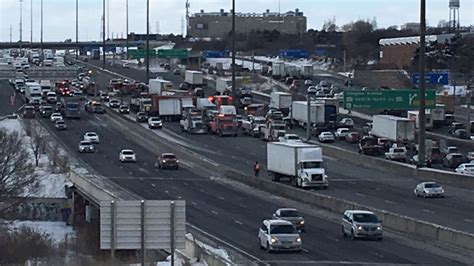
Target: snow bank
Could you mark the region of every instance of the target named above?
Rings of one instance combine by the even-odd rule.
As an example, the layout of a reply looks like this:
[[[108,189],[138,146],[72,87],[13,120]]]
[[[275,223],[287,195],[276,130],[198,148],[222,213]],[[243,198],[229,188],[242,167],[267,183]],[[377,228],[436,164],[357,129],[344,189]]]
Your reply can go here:
[[[12,230],[18,229],[23,226],[28,227],[38,232],[46,233],[51,239],[55,243],[60,243],[66,239],[66,235],[68,238],[76,236],[73,230],[72,226],[68,226],[63,222],[56,222],[34,221],[14,221],[12,222],[8,222],[8,228]]]
[[[200,247],[208,253],[216,256],[226,261],[231,261],[231,259],[226,250],[219,248],[215,248],[204,243],[194,238],[194,237],[191,233],[187,233],[186,236],[187,239],[191,241],[194,241],[196,245]]]
[[[7,120],[0,121],[0,128],[3,128],[11,132],[17,132],[23,134],[24,134],[24,131],[22,126],[19,120],[17,119],[5,119]]]

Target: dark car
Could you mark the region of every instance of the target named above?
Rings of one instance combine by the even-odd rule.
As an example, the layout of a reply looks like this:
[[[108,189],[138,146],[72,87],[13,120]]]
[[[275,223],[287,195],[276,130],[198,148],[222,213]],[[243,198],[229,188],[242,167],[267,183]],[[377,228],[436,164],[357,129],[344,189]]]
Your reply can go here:
[[[174,75],[181,75],[181,73],[179,69],[175,69],[173,72]]]
[[[111,99],[109,102],[109,107],[112,108],[119,108],[120,106],[120,100],[116,99]]]
[[[57,120],[55,123],[55,128],[59,130],[66,130],[67,128],[67,126],[65,122],[63,121],[65,120]]]
[[[35,118],[35,107],[33,106],[27,106],[23,108],[23,113],[22,111],[23,117],[24,118]]]
[[[447,168],[457,168],[460,164],[468,162],[465,156],[459,153],[451,153],[447,155],[446,156],[443,160],[443,166]]]
[[[179,167],[179,161],[176,156],[172,153],[162,153],[158,158],[157,166],[161,169],[169,168],[176,169],[176,171]]]
[[[360,133],[356,132],[351,132],[346,135],[345,140],[350,143],[358,143],[360,141],[361,137]]]
[[[454,137],[461,139],[469,139],[469,133],[468,135],[467,130],[463,129],[456,129],[453,134]]]
[[[179,88],[179,90],[188,90],[188,85],[185,83],[180,83]]]
[[[120,105],[119,110],[120,113],[123,114],[128,114],[130,113],[130,109],[128,105]]]
[[[302,231],[303,233],[305,230],[305,221],[304,216],[300,213],[299,213],[297,209],[291,208],[280,208],[275,211],[273,215],[273,218],[281,220],[285,220],[291,222],[297,229]]]
[[[146,113],[142,112],[138,112],[136,115],[136,122],[141,123],[147,122],[149,117],[148,116]]]
[[[448,133],[454,135],[455,131],[459,129],[465,129],[464,125],[462,123],[456,122],[454,122],[450,124],[449,127]]]
[[[53,107],[51,106],[40,106],[39,110],[41,117],[45,118],[49,118],[53,112]]]
[[[171,68],[169,64],[165,64],[164,67],[165,70],[170,70]]]
[[[100,100],[103,101],[107,101],[109,100],[109,96],[108,93],[104,92],[101,92],[100,95]]]

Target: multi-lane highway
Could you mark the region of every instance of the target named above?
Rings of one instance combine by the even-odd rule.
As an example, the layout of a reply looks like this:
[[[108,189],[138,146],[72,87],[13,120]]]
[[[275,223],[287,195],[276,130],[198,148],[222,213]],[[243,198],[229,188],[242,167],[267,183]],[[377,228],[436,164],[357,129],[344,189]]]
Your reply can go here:
[[[343,160],[332,158],[327,158],[327,166],[330,179],[330,190],[317,192],[404,215],[464,231],[474,233],[474,195],[472,191],[445,185],[447,197],[442,199],[419,199],[414,196],[413,189],[419,181],[410,177],[403,176],[359,166]],[[182,133],[177,123],[166,123],[163,131],[159,136],[176,144],[193,150],[221,164],[252,175],[252,165],[256,160],[266,165],[266,143],[262,141],[248,137],[228,138],[221,138],[211,135],[193,135]],[[135,79],[144,78],[144,74],[141,70],[116,68],[110,69]],[[176,83],[180,82],[179,77],[170,73],[164,72],[159,75]],[[97,77],[98,84],[105,84],[113,76],[105,73]],[[296,129],[295,132],[302,134],[302,130]],[[261,176],[266,179],[265,170]]]
[[[170,147],[176,144],[175,140],[186,140],[189,136],[181,136],[170,129],[166,129],[154,138],[140,133],[112,115],[92,115],[84,113],[81,120],[68,120],[69,129],[65,131],[56,131],[48,119],[44,119],[43,124],[49,128],[72,153],[76,153],[77,145],[85,131],[96,131],[100,136],[99,152],[92,154],[77,154],[77,156],[101,174],[127,189],[148,199],[185,199],[187,203],[187,220],[192,224],[233,245],[246,252],[255,259],[270,262],[277,262],[281,265],[293,265],[297,263],[314,263],[318,262],[337,263],[341,262],[380,263],[419,263],[434,264],[439,263],[452,265],[458,263],[445,253],[441,255],[427,247],[420,247],[408,240],[388,233],[382,242],[366,241],[353,241],[341,238],[339,219],[323,212],[304,208],[297,204],[280,199],[276,197],[219,181],[219,172],[212,169],[203,169],[195,161],[182,159],[182,168],[177,171],[158,170],[153,166],[159,153],[170,151]],[[301,254],[268,254],[259,250],[256,241],[256,233],[262,219],[269,217],[275,209],[285,205],[301,207],[306,216],[308,232],[303,235],[305,252]],[[205,149],[194,145],[199,141],[203,141],[211,136],[194,136],[203,138],[185,145],[195,151],[220,163],[222,157],[227,160],[227,165],[235,164],[235,168],[244,170],[247,164],[231,157],[243,158],[247,156],[247,152],[222,154],[226,146],[246,148],[256,146],[257,150],[250,160],[264,156],[261,142],[248,138],[236,138],[245,142],[242,146],[225,142],[235,138],[216,139],[220,142],[209,141],[202,143],[207,146],[212,142],[216,145]],[[118,154],[121,148],[132,148],[138,155],[138,163],[119,163]],[[3,81],[0,85],[3,91],[7,86]]]

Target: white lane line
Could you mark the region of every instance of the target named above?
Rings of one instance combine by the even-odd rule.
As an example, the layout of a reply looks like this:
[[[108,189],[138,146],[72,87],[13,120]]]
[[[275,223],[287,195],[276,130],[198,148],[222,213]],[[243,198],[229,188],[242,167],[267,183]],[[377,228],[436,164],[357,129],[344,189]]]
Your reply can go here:
[[[385,200],[386,203],[391,204],[397,204],[395,202],[387,200]]]
[[[102,120],[103,119],[98,116],[94,116],[97,120],[102,121]]]
[[[247,206],[243,204],[238,205],[243,208],[247,208]]]
[[[211,211],[213,214],[218,215],[219,213],[213,210],[214,211]]]
[[[132,172],[128,172],[129,175],[132,175]]]
[[[170,192],[167,190],[165,190],[165,193],[169,194]]]
[[[473,223],[474,221],[474,220],[469,219],[465,219],[464,221]]]
[[[188,186],[188,183],[186,182],[182,183],[186,186]]]
[[[178,199],[182,199],[182,197],[180,196],[178,196]]]
[[[143,178],[139,178],[139,180],[143,182],[145,180]]]
[[[151,186],[154,188],[157,186],[153,183],[151,183]]]
[[[306,253],[309,253],[309,250],[302,248],[302,251]]]
[[[195,206],[199,205],[197,203],[192,201],[191,204]]]
[[[238,158],[236,156],[232,156],[230,157],[236,160]]]
[[[374,252],[372,252],[374,255],[380,258],[384,258],[385,257],[381,254]]]
[[[202,193],[205,193],[204,190],[200,189],[198,190]]]
[[[218,196],[219,199],[224,200],[225,200],[225,198],[221,196]]]
[[[238,150],[242,149],[238,146],[234,147]]]
[[[430,213],[434,213],[436,212],[426,209],[422,209],[423,212]]]
[[[236,224],[243,225],[243,223],[237,220],[234,221]]]
[[[357,184],[353,181],[349,181],[350,184]]]
[[[360,193],[356,193],[354,194],[361,197],[365,197],[365,195]]]
[[[143,166],[148,166],[148,163],[146,162],[142,163],[145,165]]]

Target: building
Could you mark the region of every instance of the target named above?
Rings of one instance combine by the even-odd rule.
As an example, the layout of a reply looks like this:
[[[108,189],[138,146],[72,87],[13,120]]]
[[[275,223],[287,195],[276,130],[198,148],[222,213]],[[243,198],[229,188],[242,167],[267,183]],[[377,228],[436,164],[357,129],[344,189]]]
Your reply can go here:
[[[415,32],[419,32],[420,28],[420,23],[413,22],[411,23],[407,23],[401,26],[401,30],[407,30]]]
[[[298,9],[280,14],[271,12],[267,9],[265,13],[261,14],[251,13],[236,13],[235,23],[236,33],[249,33],[253,31],[271,31],[276,30],[283,34],[303,34],[307,29],[307,18]],[[204,10],[189,17],[188,20],[188,36],[199,38],[222,38],[230,35],[232,28],[232,12],[225,12],[222,8],[219,12],[205,13]]]

